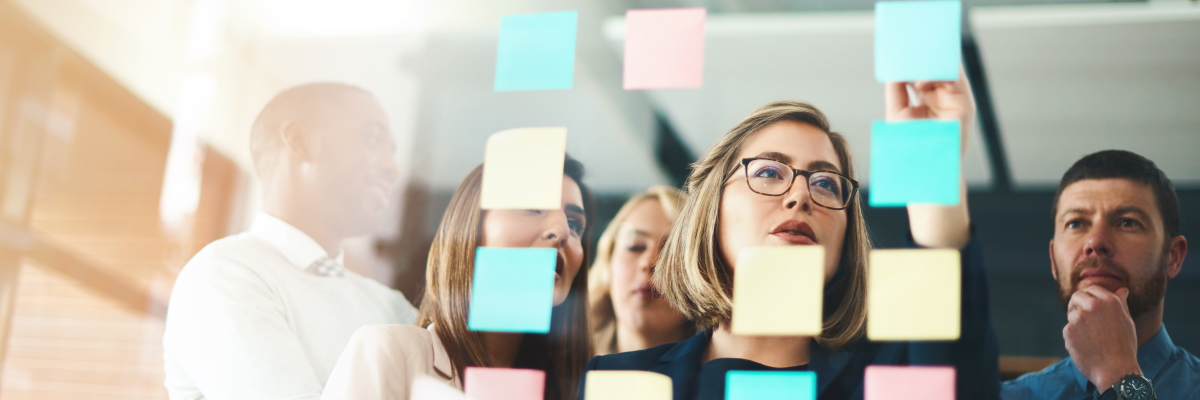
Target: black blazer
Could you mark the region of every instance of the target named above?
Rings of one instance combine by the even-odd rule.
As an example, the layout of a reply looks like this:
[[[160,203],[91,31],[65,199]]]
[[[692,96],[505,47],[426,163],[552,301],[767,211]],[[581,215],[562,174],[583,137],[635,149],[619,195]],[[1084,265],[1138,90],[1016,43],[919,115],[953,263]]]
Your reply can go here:
[[[962,252],[962,327],[960,339],[954,341],[932,342],[870,342],[864,338],[848,348],[832,351],[813,343],[808,368],[817,374],[819,399],[862,399],[865,368],[869,365],[940,365],[956,367],[956,390],[958,399],[999,399],[998,343],[990,318],[987,283],[981,248],[975,234]],[[674,400],[685,400],[693,397],[690,391],[698,385],[694,380],[700,368],[701,360],[711,338],[711,332],[703,331],[684,341],[644,350],[593,357],[585,370],[640,370],[661,373],[672,378]],[[579,388],[579,396],[582,400],[586,383],[586,373]],[[919,248],[908,234],[907,248]]]

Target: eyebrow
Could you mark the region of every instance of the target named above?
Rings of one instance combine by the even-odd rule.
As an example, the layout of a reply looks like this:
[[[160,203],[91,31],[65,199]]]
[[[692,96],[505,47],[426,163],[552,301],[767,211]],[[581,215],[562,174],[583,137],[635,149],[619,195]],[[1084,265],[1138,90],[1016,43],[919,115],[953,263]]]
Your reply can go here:
[[[782,162],[789,165],[792,161],[791,157],[785,154],[777,152],[764,152],[755,157],[760,158],[767,158]]]
[[[1119,207],[1110,213],[1111,215],[1136,214],[1141,218],[1145,220],[1151,220],[1149,212],[1148,213],[1140,207],[1134,206],[1122,206],[1124,207]]]
[[[840,169],[835,165],[827,161],[818,160],[808,163],[810,164],[806,167],[810,170],[819,171],[830,171],[838,173],[841,173]]]
[[[564,207],[566,211],[567,211],[575,213],[582,215],[586,215],[585,211],[584,210],[581,206],[574,204],[568,204]]]

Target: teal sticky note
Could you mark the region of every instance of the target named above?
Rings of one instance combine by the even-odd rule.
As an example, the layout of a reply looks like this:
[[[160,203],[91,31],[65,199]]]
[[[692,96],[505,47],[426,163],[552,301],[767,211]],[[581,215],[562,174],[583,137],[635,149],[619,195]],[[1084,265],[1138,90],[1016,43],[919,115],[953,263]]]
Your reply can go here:
[[[961,182],[961,142],[959,121],[915,120],[902,122],[875,121],[872,126],[870,165],[869,201],[871,206],[883,207],[904,206],[910,203],[923,203],[947,205],[958,205]]]
[[[807,371],[729,371],[727,375],[725,400],[815,400],[817,392],[816,373]]]
[[[577,24],[577,11],[502,16],[498,45],[494,87],[494,91],[569,89],[573,86]]]
[[[926,80],[956,80],[959,76],[962,36],[962,7],[960,1],[905,1],[901,2],[877,2],[875,12],[875,72],[877,81],[884,82]]]
[[[552,248],[500,248],[478,247],[476,251],[468,320],[469,329],[479,331],[549,333],[557,256],[557,250]]]

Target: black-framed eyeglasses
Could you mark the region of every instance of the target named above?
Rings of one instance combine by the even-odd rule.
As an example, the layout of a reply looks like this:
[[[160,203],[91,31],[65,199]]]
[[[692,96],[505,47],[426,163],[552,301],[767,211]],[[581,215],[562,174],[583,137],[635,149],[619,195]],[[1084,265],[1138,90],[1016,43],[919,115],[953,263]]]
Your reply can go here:
[[[759,194],[769,196],[781,196],[789,192],[797,176],[805,176],[810,198],[815,204],[829,209],[840,210],[847,208],[857,192],[859,185],[857,181],[831,171],[810,171],[797,169],[778,161],[767,158],[744,158],[740,163],[745,171],[747,184],[752,191]]]

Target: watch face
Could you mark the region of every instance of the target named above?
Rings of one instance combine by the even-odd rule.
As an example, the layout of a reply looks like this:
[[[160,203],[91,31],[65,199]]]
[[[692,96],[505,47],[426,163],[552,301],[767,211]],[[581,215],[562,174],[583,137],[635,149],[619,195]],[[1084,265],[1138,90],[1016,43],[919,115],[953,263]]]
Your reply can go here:
[[[1150,395],[1152,390],[1149,384],[1143,377],[1138,377],[1134,378],[1125,378],[1120,384],[1120,388],[1119,392],[1122,394],[1122,398],[1133,400],[1150,400],[1154,398]]]

